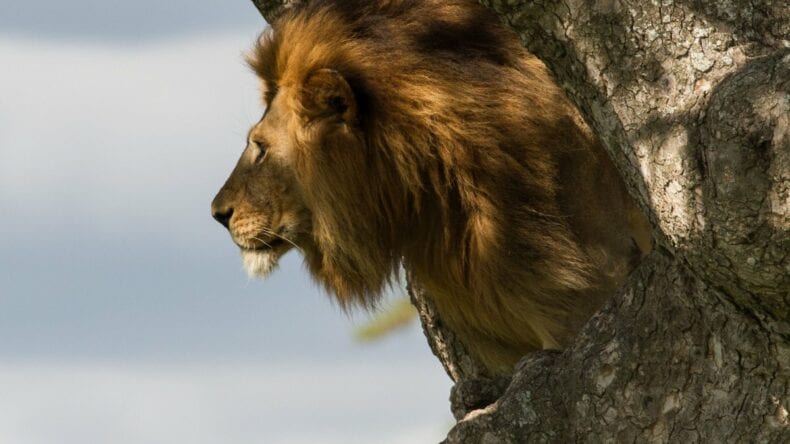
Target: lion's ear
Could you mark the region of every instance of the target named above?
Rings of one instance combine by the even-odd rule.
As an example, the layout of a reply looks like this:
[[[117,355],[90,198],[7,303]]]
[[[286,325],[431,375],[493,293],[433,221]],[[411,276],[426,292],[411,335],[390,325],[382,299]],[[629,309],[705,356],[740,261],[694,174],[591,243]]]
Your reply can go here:
[[[302,106],[310,118],[335,116],[348,123],[357,118],[357,107],[353,92],[349,84],[339,72],[331,69],[320,69],[311,73],[304,82],[301,97]]]

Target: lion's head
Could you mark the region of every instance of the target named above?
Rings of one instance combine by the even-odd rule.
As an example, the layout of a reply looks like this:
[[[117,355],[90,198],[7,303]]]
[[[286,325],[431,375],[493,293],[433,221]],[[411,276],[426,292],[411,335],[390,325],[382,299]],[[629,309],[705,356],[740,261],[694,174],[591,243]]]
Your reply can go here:
[[[341,73],[337,62],[339,43],[331,50],[331,38],[324,38],[321,45],[299,45],[294,33],[304,34],[307,30],[287,21],[287,26],[263,35],[247,61],[261,78],[266,112],[248,133],[246,148],[229,178],[212,203],[212,216],[228,228],[234,241],[241,249],[243,261],[249,274],[262,277],[271,272],[280,257],[292,248],[300,249],[312,274],[344,303],[355,301],[369,306],[387,283],[398,263],[397,253],[393,251],[395,227],[403,218],[404,191],[387,164],[387,154],[373,150],[365,130],[359,107],[368,105],[357,85],[352,88],[348,72]],[[281,50],[285,41],[292,43],[287,52]]]

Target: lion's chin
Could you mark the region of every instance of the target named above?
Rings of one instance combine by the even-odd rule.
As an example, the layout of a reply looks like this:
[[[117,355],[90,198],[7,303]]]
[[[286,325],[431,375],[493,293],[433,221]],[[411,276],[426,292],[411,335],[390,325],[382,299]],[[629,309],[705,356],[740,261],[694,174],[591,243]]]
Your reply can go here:
[[[272,250],[258,250],[242,249],[241,254],[244,267],[250,277],[266,278],[276,267],[281,254]]]

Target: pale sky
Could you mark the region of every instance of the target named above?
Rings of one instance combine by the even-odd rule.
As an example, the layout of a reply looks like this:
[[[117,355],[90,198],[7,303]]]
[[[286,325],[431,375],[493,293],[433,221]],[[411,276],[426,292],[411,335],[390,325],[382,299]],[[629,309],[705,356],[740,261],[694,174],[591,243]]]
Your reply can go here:
[[[255,81],[240,57],[265,25],[249,1],[154,1],[116,2],[82,0],[70,2],[0,2],[0,306],[0,443],[370,443],[414,443],[439,441],[450,424],[447,399],[450,381],[430,352],[417,324],[376,344],[359,345],[352,337],[353,322],[312,285],[297,254],[287,256],[280,269],[266,282],[251,281],[243,274],[237,252],[225,231],[209,217],[209,202],[240,154],[247,127],[261,115]]]

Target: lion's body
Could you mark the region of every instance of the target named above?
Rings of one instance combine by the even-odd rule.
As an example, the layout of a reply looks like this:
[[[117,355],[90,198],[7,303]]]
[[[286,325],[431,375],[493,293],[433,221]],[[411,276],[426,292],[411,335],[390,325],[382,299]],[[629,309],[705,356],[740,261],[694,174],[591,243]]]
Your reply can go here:
[[[613,165],[541,63],[524,49],[517,38],[475,1],[460,0],[318,1],[285,15],[261,41],[251,63],[267,86],[269,111],[249,136],[266,138],[270,167],[289,171],[284,192],[297,196],[308,219],[290,232],[305,255],[310,272],[343,302],[371,306],[401,263],[429,292],[443,321],[460,336],[471,352],[494,373],[507,373],[518,358],[529,351],[564,346],[632,268],[651,241],[645,219],[629,197]],[[324,99],[340,103],[332,109],[312,103]],[[310,77],[320,70],[332,70],[342,81],[328,75]]]

